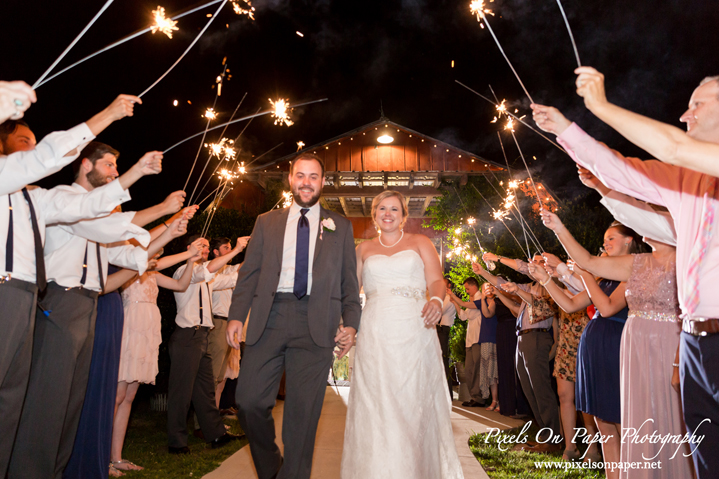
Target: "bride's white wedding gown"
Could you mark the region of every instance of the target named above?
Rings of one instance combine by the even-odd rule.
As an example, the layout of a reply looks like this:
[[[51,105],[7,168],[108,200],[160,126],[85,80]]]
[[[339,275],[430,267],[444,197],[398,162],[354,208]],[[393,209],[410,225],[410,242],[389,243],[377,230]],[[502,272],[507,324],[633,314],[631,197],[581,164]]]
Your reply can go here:
[[[440,347],[435,327],[426,328],[420,313],[426,302],[426,286],[423,260],[414,250],[405,250],[391,256],[373,255],[366,259],[363,266],[362,281],[367,298],[359,329],[349,398],[341,468],[341,479],[449,479],[464,478],[457,453],[450,418],[451,404],[443,371]]]

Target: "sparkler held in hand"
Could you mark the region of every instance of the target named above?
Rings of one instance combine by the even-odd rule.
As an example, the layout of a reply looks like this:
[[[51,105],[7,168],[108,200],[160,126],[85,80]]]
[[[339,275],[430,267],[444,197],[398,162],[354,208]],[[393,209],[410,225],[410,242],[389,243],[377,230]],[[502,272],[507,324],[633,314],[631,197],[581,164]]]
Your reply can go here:
[[[517,79],[525,94],[530,101],[530,103],[534,103],[533,99],[524,85],[519,76],[503,49],[491,27],[487,19],[487,14],[494,15],[492,11],[484,7],[484,0],[473,0],[470,4],[470,10],[472,14],[476,15],[478,21],[483,28],[485,24],[487,28],[504,58]]]
[[[155,24],[135,32],[99,50],[81,59],[51,76],[46,78],[37,85],[38,87],[46,83],[60,75],[94,57],[100,54],[108,51],[120,45],[151,31],[155,28]],[[167,20],[176,20],[223,1],[224,0],[212,0],[200,6],[175,15]]]

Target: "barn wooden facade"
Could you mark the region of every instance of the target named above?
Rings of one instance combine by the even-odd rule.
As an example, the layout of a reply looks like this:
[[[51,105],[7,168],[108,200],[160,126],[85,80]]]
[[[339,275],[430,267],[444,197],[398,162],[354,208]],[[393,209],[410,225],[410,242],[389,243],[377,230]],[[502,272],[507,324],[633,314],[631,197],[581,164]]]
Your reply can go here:
[[[424,234],[433,239],[440,253],[442,249],[440,236],[428,227],[428,209],[441,194],[438,188],[443,180],[450,179],[465,183],[470,176],[506,171],[506,169],[477,155],[390,121],[384,117],[376,121],[273,161],[247,175],[242,188],[235,188],[223,202],[223,206],[236,208],[250,201],[257,201],[262,190],[270,180],[286,180],[291,161],[303,152],[311,152],[324,159],[326,172],[326,185],[323,191],[322,205],[347,217],[352,221],[356,240],[362,240],[377,236],[370,216],[372,198],[386,189],[399,190],[406,198],[410,216],[405,228],[407,232]]]

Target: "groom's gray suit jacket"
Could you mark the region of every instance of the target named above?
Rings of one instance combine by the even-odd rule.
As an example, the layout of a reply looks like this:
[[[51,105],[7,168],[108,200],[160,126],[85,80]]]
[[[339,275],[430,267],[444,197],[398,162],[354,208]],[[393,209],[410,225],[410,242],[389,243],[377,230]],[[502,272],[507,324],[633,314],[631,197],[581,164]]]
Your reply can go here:
[[[361,310],[357,272],[355,248],[351,223],[339,214],[320,208],[320,219],[332,218],[336,226],[335,231],[324,231],[320,222],[314,254],[311,291],[308,308],[308,318],[311,337],[319,347],[333,347],[335,334],[342,317],[344,326],[359,328]],[[255,344],[263,334],[277,289],[281,273],[283,244],[289,208],[272,210],[258,217],[247,248],[244,262],[240,268],[227,320],[244,322],[251,309],[250,321],[247,328],[246,341],[248,345]]]

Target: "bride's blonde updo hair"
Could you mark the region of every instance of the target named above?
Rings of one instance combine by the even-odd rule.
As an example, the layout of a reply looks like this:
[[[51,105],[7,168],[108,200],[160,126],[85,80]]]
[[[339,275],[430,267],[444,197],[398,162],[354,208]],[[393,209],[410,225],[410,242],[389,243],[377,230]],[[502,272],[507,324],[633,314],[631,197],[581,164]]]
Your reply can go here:
[[[381,230],[376,220],[376,214],[379,204],[386,199],[391,197],[395,197],[400,201],[402,212],[402,221],[400,225],[400,229],[403,228],[407,220],[409,213],[404,196],[400,192],[392,190],[386,190],[373,198],[371,209],[371,216],[377,230]]]

